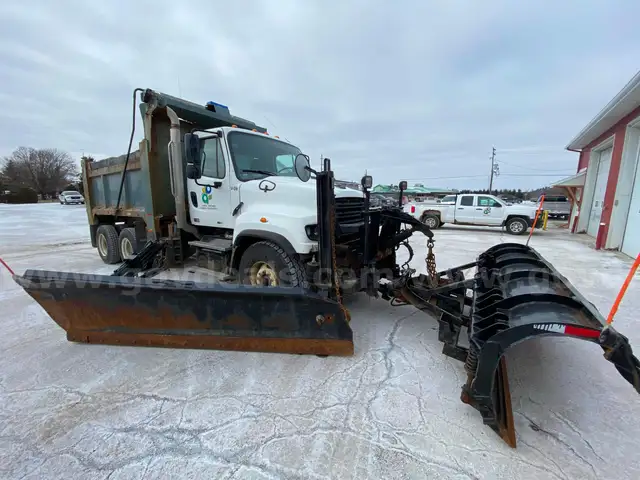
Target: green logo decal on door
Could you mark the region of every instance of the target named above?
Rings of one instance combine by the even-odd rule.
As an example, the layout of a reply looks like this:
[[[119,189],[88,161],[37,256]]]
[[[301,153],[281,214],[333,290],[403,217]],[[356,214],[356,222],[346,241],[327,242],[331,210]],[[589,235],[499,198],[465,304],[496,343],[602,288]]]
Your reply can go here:
[[[207,186],[202,188],[202,194],[201,196],[203,203],[208,204],[209,202],[212,198],[212,193],[211,195],[212,190],[210,186]]]

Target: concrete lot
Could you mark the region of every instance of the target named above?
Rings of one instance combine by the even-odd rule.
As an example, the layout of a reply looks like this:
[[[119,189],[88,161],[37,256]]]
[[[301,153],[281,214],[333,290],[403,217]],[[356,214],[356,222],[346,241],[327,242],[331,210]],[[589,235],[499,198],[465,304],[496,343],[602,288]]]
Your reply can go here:
[[[396,307],[359,295],[349,301],[356,352],[352,358],[324,358],[288,355],[80,345],[67,342],[63,331],[0,269],[0,291],[0,478],[227,478],[324,478],[640,479],[640,398],[592,344],[566,339],[548,339],[519,345],[507,354],[519,448],[510,450],[482,421],[479,413],[459,401],[460,387],[464,381],[463,365],[442,355],[434,320],[411,307]],[[20,274],[27,268],[111,273],[89,244],[84,206],[39,205],[0,207],[0,254]],[[584,237],[571,237],[562,229],[534,234],[533,245],[606,315],[632,261],[616,253],[593,251]],[[478,253],[501,241],[525,241],[491,229],[445,227],[437,231],[436,253],[439,269],[474,260]],[[640,331],[636,313],[640,308],[639,278],[632,285],[617,315],[615,326],[628,336],[640,354]],[[423,236],[412,241],[417,256],[411,264],[424,271],[424,240]]]

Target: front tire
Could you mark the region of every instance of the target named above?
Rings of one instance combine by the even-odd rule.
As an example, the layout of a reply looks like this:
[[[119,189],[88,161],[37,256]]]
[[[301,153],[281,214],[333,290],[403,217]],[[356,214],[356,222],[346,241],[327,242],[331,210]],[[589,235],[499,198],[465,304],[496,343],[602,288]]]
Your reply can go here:
[[[527,232],[528,226],[527,222],[523,219],[519,217],[515,217],[508,220],[506,224],[506,229],[509,234],[516,235],[521,235]]]
[[[119,248],[118,233],[116,229],[113,225],[100,225],[96,232],[96,241],[98,252],[103,261],[108,264],[115,264],[121,262],[121,257]]]
[[[421,222],[423,223],[431,229],[436,229],[440,227],[441,225],[440,219],[438,216],[431,214],[423,214],[421,218]]]
[[[295,287],[308,288],[308,283],[304,267],[298,257],[290,255],[280,246],[270,241],[260,241],[249,246],[242,255],[239,264],[238,276],[240,284],[251,285]]]

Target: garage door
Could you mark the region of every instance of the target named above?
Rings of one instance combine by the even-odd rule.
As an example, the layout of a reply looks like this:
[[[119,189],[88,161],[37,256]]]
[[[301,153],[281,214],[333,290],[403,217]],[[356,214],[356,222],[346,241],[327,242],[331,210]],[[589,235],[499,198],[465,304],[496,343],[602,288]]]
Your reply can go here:
[[[600,152],[600,158],[597,164],[597,174],[589,221],[587,232],[591,236],[596,237],[599,229],[606,189],[613,148],[611,147]]]
[[[624,235],[622,247],[622,251],[634,258],[640,253],[640,167],[637,166],[632,196],[630,204],[629,212]],[[640,153],[639,151],[638,162],[640,165]]]

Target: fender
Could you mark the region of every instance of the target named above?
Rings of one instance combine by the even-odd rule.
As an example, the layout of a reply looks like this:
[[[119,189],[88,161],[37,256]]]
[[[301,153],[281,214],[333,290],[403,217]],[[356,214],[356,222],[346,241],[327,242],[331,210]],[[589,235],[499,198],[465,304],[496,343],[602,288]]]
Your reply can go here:
[[[298,255],[297,253],[288,239],[277,233],[269,231],[249,229],[247,230],[243,230],[236,238],[233,244],[233,251],[230,264],[233,269],[237,269],[241,255],[246,249],[251,244],[261,240],[268,240],[274,242],[284,249],[286,253],[292,256]]]

